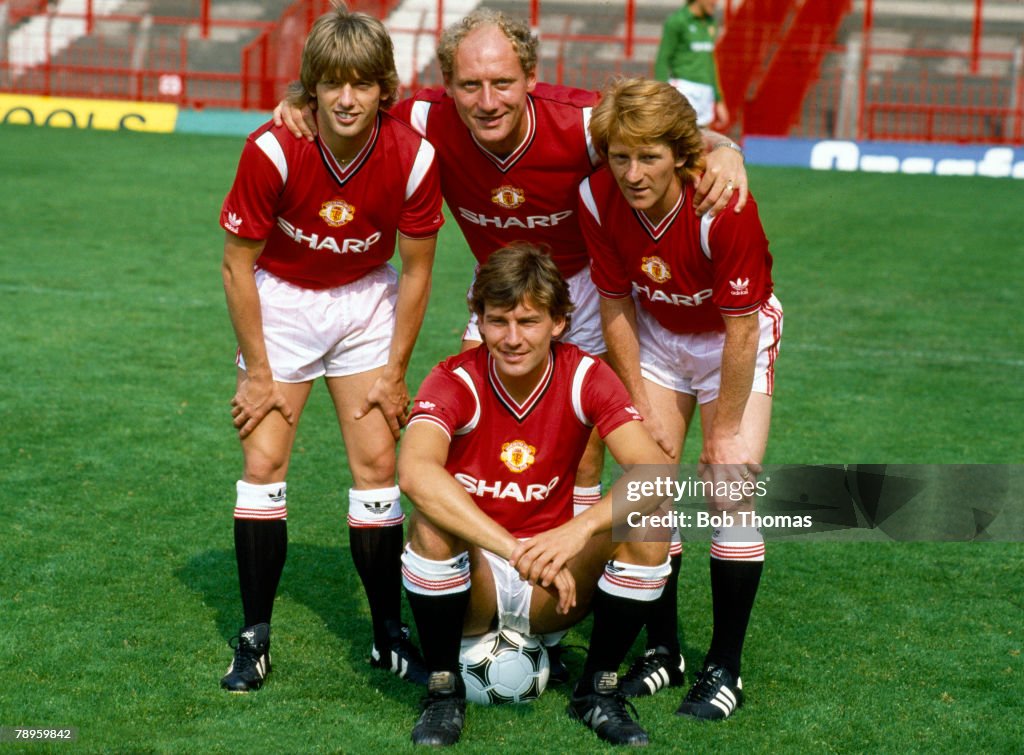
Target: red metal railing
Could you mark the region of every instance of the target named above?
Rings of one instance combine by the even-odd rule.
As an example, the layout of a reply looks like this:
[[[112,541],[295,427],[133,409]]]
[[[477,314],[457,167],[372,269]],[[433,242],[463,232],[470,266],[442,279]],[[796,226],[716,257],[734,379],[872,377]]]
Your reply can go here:
[[[7,21],[10,26],[14,26],[24,19],[47,12],[48,0],[7,0]]]
[[[788,23],[779,28],[777,49],[766,66],[756,91],[744,103],[744,128],[753,133],[768,135],[786,135],[799,116],[801,105],[813,81],[818,79],[821,64],[835,37],[840,24],[852,4],[849,0],[834,0],[828,3],[804,2],[792,10],[792,16]]]
[[[1020,55],[986,48],[999,25],[985,22],[986,0],[972,0],[973,14],[952,31],[949,18],[927,35],[933,39],[950,38],[949,49],[883,48],[872,43],[889,19],[875,12],[882,0],[863,0],[863,15],[846,32],[861,30],[856,44],[847,45],[826,31],[837,24],[838,14],[810,27],[797,23],[801,16],[827,4],[832,13],[850,0],[725,0],[723,12],[725,23],[718,50],[719,70],[727,102],[738,122],[735,134],[763,132],[822,138],[972,141],[983,143],[1021,143],[1024,138],[1024,85]],[[7,57],[0,59],[0,90],[34,94],[117,98],[175,103],[192,107],[267,108],[279,99],[287,83],[296,78],[302,39],[313,20],[328,7],[327,0],[298,0],[276,22],[217,19],[210,11],[210,0],[181,1],[181,17],[101,16],[90,13],[95,3],[86,1],[83,14],[58,16],[44,0],[7,0]],[[666,13],[632,0],[592,5],[583,14],[537,0],[522,0],[516,5],[542,38],[539,72],[542,79],[593,89],[602,87],[612,74],[649,75],[659,37],[654,33]],[[429,51],[444,17],[445,0],[436,0],[406,29],[391,28],[398,49]],[[35,64],[19,66],[18,44],[50,48],[56,21],[77,18],[93,31]],[[215,71],[198,61],[210,61],[214,43],[229,29],[242,38]],[[419,70],[401,71],[408,89],[439,81],[435,64]],[[385,17],[398,0],[353,0],[350,7]],[[27,14],[43,12],[47,23],[31,23]],[[41,38],[17,41],[30,26]],[[987,0],[1006,11],[1010,0]],[[766,114],[777,124],[770,129],[762,125]],[[955,50],[954,37],[970,42]]]

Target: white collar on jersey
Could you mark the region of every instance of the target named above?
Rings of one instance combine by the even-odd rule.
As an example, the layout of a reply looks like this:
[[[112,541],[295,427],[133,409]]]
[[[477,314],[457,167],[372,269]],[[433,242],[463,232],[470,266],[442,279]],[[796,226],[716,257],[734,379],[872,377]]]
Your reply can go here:
[[[535,407],[551,383],[554,369],[554,356],[553,351],[549,351],[547,363],[544,373],[536,386],[522,403],[517,402],[503,384],[497,371],[494,358],[488,353],[488,375],[491,386],[500,401],[519,422],[523,421]]]
[[[536,135],[536,117],[534,104],[532,98],[528,94],[525,115],[527,122],[527,130],[524,139],[509,155],[503,158],[497,156],[482,145],[470,131],[470,135],[479,150],[502,172],[507,172],[525,153],[529,148]]]

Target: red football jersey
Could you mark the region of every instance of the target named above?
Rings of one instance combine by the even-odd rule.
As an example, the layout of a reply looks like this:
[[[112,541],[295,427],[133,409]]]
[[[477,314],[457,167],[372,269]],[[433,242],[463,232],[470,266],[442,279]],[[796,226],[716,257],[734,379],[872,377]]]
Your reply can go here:
[[[394,256],[396,232],[415,239],[434,236],[443,222],[439,179],[433,146],[401,121],[381,112],[362,151],[343,167],[318,137],[315,142],[295,138],[285,129],[266,124],[249,135],[241,156],[235,181],[223,204],[220,223],[227,230],[243,238],[267,241],[256,265],[297,286],[315,289],[331,288],[357,280]]]
[[[738,214],[733,212],[734,196],[726,210],[713,217],[695,215],[690,208],[690,186],[685,184],[676,207],[656,226],[627,203],[607,166],[582,182],[579,189],[581,223],[592,260],[591,277],[604,298],[622,298],[631,295],[665,328],[678,334],[724,330],[723,315],[744,315],[756,312],[772,293],[772,260],[753,196],[748,195],[747,206]]]
[[[440,165],[442,193],[477,260],[482,263],[494,251],[516,240],[545,245],[566,279],[587,266],[588,258],[577,215],[577,193],[579,182],[591,172],[597,160],[587,129],[592,108],[598,100],[597,93],[539,83],[529,98],[525,114],[529,132],[519,148],[503,159],[482,148],[460,119],[453,100],[441,88],[427,89],[398,104],[391,113],[407,120],[436,147]]]
[[[504,389],[484,345],[445,360],[431,371],[419,389],[410,422],[433,422],[452,439],[445,468],[459,481],[483,511],[517,537],[525,538],[561,525],[573,516],[572,496],[576,470],[594,425],[602,437],[628,421],[641,419],[624,387],[609,367],[571,344],[554,343],[546,373],[530,397],[520,405]]]

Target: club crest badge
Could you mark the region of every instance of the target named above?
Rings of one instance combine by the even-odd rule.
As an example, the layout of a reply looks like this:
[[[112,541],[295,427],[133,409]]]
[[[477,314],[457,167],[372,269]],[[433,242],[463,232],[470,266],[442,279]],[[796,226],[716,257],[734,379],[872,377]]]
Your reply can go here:
[[[503,185],[492,191],[492,196],[491,201],[495,204],[509,210],[519,208],[525,201],[525,192],[520,188],[509,185]]]
[[[658,283],[662,283],[670,279],[672,275],[667,263],[658,256],[642,257],[641,270],[650,278]]]
[[[333,200],[323,203],[318,215],[329,225],[333,227],[339,227],[345,225],[354,219],[355,209],[353,206],[342,200]]]
[[[534,463],[535,459],[536,448],[521,440],[515,440],[503,444],[500,459],[511,472],[520,473],[524,471]]]

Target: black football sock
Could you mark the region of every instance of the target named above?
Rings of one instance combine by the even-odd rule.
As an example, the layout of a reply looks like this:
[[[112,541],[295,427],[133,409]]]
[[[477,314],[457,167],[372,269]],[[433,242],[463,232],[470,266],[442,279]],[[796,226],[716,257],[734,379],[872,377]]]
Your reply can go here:
[[[258,520],[234,519],[234,540],[245,626],[251,626],[262,623],[270,624],[274,600],[287,555],[287,522],[283,519],[266,521]]]
[[[668,649],[670,653],[680,654],[680,646],[678,612],[678,587],[679,573],[681,566],[681,555],[676,554],[670,558],[671,573],[668,577],[663,593],[652,605],[647,623],[647,648],[652,649],[660,646]]]
[[[590,644],[581,677],[573,694],[579,696],[593,691],[593,677],[598,672],[617,672],[630,647],[647,621],[652,607],[664,588],[671,568],[667,559],[662,565],[646,566],[619,561],[606,562],[604,572],[599,580],[592,604],[594,618]]]
[[[401,622],[401,557],[403,545],[403,528],[400,522],[395,525],[383,527],[349,527],[350,548],[353,561],[360,578],[369,603],[373,627],[374,646],[383,653],[388,646],[390,633],[396,631]]]
[[[711,643],[705,662],[724,666],[736,677],[740,677],[742,648],[763,569],[763,561],[732,561],[710,558],[710,567],[714,625]]]
[[[417,631],[425,663],[429,672],[450,671],[458,675],[460,648],[464,621],[470,598],[470,578],[469,555],[465,552],[444,561],[423,558],[408,545],[402,556],[404,586]]]
[[[599,587],[595,592],[592,604],[593,624],[589,648],[580,678],[574,693],[578,696],[592,692],[593,676],[600,671],[618,671],[620,665],[643,626],[653,603],[610,594]]]
[[[459,658],[464,618],[468,607],[470,594],[468,590],[451,594],[427,596],[407,590],[407,597],[414,618],[425,663],[429,671],[448,671],[459,672]]]

